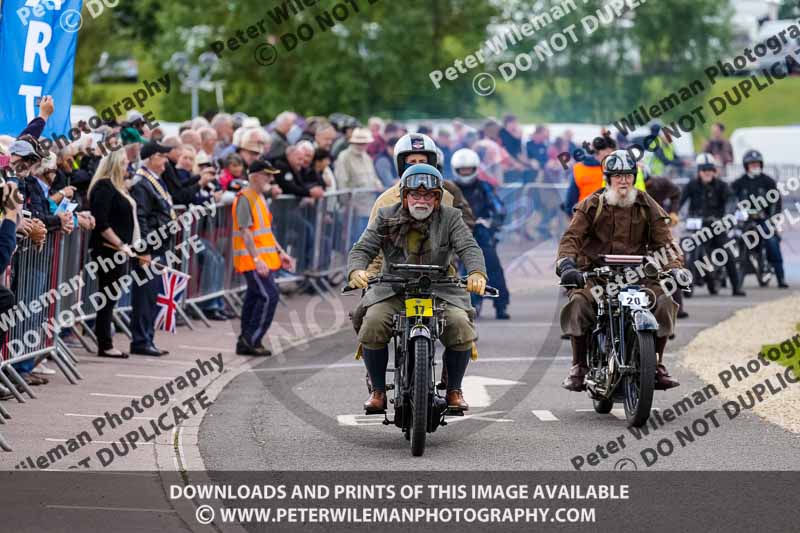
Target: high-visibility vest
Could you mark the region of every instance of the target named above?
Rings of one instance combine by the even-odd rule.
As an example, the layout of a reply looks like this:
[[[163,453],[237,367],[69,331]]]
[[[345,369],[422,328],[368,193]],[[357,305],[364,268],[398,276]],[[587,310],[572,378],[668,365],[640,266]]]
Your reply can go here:
[[[255,270],[255,258],[251,257],[246,248],[242,231],[237,218],[237,206],[241,196],[245,196],[249,202],[253,224],[251,230],[253,235],[257,256],[273,271],[279,270],[281,266],[280,258],[277,249],[277,244],[271,228],[272,216],[262,195],[246,187],[237,194],[232,207],[233,211],[233,263],[237,272],[245,272]]]
[[[636,175],[634,187],[642,191],[646,192],[646,186],[643,168],[639,167]]]
[[[573,175],[577,186],[579,190],[579,202],[583,200],[599,189],[604,186],[604,179],[601,166],[587,166],[582,162],[574,164],[573,171]]]

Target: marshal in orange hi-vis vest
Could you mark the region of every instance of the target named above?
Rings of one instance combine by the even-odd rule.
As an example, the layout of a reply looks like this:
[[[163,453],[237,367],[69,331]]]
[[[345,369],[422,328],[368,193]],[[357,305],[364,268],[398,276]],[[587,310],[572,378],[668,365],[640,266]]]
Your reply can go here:
[[[257,256],[273,271],[279,270],[281,266],[280,258],[277,249],[276,241],[271,229],[272,215],[267,206],[264,197],[248,188],[241,191],[237,194],[232,207],[233,211],[233,248],[234,254],[233,258],[234,266],[237,272],[245,272],[255,270],[255,260],[246,249],[242,231],[237,218],[237,204],[243,194],[249,202],[252,218],[254,222],[251,228],[253,235]]]
[[[579,190],[579,202],[583,200],[599,189],[604,187],[604,179],[601,165],[595,166],[587,166],[582,161],[573,166],[573,175],[577,186]]]

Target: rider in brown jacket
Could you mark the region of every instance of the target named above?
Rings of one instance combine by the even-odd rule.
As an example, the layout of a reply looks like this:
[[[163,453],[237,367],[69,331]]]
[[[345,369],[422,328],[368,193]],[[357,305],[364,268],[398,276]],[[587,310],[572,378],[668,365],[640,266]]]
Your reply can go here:
[[[558,251],[557,272],[564,285],[576,285],[580,288],[570,290],[568,303],[562,308],[560,321],[563,333],[571,337],[573,356],[573,366],[562,386],[571,391],[584,391],[587,369],[587,353],[589,334],[596,321],[596,307],[590,284],[585,284],[581,271],[601,266],[600,256],[608,254],[631,255],[656,255],[663,258],[662,269],[680,268],[682,264],[680,250],[674,242],[668,225],[670,218],[659,205],[646,193],[634,188],[636,165],[629,153],[619,149],[608,156],[601,162],[608,186],[595,192],[577,205],[569,226],[561,240]],[[658,361],[656,376],[656,388],[661,390],[678,386],[678,382],[671,378],[662,362],[667,339],[672,333],[677,311],[677,303],[655,282],[643,279],[640,283],[654,291],[656,298],[654,313],[659,325],[656,341]]]

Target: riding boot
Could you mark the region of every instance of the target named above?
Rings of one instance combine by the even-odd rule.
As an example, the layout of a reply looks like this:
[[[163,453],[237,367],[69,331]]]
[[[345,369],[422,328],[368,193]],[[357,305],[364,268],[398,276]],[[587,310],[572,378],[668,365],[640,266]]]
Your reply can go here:
[[[447,372],[447,402],[450,409],[466,411],[469,407],[464,400],[461,388],[463,379],[472,353],[472,349],[458,351],[448,348],[444,355],[444,362]]]
[[[658,364],[657,364],[655,377],[656,381],[655,386],[655,390],[667,390],[681,385],[678,381],[671,377],[665,366],[662,363],[664,352],[668,338],[666,337],[656,337],[655,347],[656,351]]]
[[[705,281],[710,295],[718,295],[718,290],[716,285],[716,281],[714,279],[712,274],[709,274],[705,277]]]
[[[746,293],[741,289],[742,281],[739,276],[737,270],[734,260],[729,260],[726,264],[726,268],[729,280],[731,284],[733,296],[746,296]]]
[[[572,348],[572,365],[569,375],[562,383],[562,387],[568,390],[578,392],[585,390],[585,377],[588,371],[587,359],[588,339],[587,335],[570,337]]]
[[[385,411],[386,407],[385,384],[386,369],[388,364],[388,345],[378,349],[363,348],[363,359],[369,375],[372,386],[372,393],[370,399],[364,403],[364,409],[369,413],[380,412]]]

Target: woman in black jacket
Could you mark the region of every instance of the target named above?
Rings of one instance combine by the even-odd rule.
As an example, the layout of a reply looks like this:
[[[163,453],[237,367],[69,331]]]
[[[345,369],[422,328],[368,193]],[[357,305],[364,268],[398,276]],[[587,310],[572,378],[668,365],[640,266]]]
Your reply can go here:
[[[89,246],[92,259],[96,260],[101,257],[112,259],[117,250],[122,251],[132,257],[133,253],[130,246],[140,238],[136,212],[136,203],[128,192],[128,159],[124,150],[117,150],[102,158],[89,187],[88,195],[91,213],[95,217],[96,225],[91,235]],[[111,321],[115,304],[122,296],[121,289],[114,284],[126,273],[128,266],[126,262],[121,265],[114,262],[114,268],[106,272],[99,263],[98,275],[99,291],[105,293],[108,302],[102,309],[98,310],[94,329],[98,340],[98,356],[105,357],[127,358],[128,354],[113,348],[113,342],[111,332]]]

